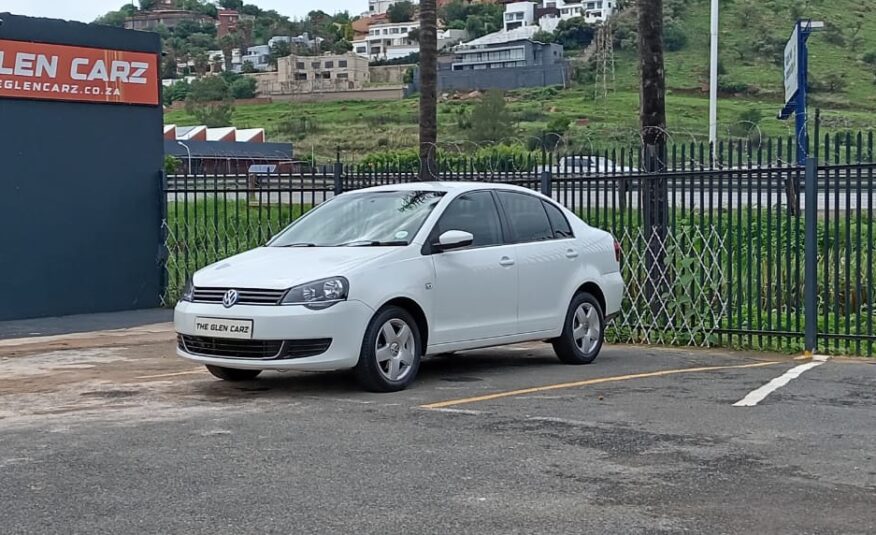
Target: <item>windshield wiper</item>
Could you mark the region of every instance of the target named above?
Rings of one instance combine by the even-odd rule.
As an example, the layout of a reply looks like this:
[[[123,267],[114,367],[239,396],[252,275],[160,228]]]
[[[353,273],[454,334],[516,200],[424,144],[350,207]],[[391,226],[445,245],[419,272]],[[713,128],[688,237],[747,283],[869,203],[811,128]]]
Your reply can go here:
[[[317,247],[317,245],[313,243],[301,242],[303,243],[296,243],[274,246],[277,247],[289,248],[296,247]]]
[[[342,246],[349,247],[362,247],[385,246],[407,246],[409,242],[403,241],[383,241],[361,240],[342,244]]]

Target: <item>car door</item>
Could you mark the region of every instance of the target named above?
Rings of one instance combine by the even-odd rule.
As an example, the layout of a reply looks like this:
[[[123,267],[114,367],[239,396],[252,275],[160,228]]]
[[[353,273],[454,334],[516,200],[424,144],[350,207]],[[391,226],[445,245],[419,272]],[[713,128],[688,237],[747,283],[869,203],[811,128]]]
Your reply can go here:
[[[568,305],[570,281],[578,267],[578,257],[581,253],[566,218],[557,207],[533,195],[517,192],[503,191],[497,193],[515,244],[518,267],[518,332],[522,334],[553,330],[560,326]]]
[[[441,234],[450,230],[459,230],[471,233],[474,238],[472,245],[464,248],[441,252],[431,251],[435,272],[431,345],[487,339],[512,335],[516,332],[517,310],[517,268],[514,247],[505,243],[502,225],[494,198],[489,191],[476,191],[463,194],[452,201],[439,219],[429,237],[429,244],[436,243]]]

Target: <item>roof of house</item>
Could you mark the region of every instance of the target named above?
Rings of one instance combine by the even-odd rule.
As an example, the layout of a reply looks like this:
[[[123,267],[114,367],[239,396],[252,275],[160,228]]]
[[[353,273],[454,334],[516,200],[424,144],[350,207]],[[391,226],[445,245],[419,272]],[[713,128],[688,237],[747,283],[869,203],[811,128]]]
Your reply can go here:
[[[293,159],[293,144],[281,143],[249,143],[206,141],[188,141],[182,142],[171,140],[165,140],[165,154],[177,157],[181,159],[186,159],[191,151],[191,158],[214,159],[249,160],[261,160],[284,161]]]
[[[524,26],[507,31],[498,31],[464,43],[460,44],[458,48],[466,48],[500,44],[516,41],[525,40],[531,40],[536,33],[540,30],[539,26],[531,25],[533,26]]]

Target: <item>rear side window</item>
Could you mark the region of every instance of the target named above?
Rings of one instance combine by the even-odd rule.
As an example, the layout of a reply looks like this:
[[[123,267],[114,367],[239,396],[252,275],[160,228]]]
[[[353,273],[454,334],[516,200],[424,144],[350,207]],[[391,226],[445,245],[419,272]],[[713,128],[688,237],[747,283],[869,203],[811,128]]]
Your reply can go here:
[[[521,243],[554,239],[554,233],[544,207],[541,200],[533,196],[520,193],[508,192],[499,192],[498,196],[501,202],[510,225],[515,243]]]
[[[437,225],[434,235],[435,239],[446,231],[453,230],[458,230],[471,233],[474,237],[472,246],[479,247],[501,244],[503,240],[500,221],[495,203],[492,196],[489,192],[473,192],[464,194],[453,200],[443,214]]]
[[[553,204],[543,201],[543,204],[548,216],[551,225],[553,229],[553,234],[556,239],[565,239],[575,237],[568,221],[562,211]]]

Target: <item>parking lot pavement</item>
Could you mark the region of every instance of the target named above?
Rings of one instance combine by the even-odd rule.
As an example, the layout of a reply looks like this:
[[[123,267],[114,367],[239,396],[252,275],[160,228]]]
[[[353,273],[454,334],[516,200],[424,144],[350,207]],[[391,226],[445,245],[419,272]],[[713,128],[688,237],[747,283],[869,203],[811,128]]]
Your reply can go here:
[[[750,408],[732,404],[801,363],[774,355],[608,346],[594,365],[573,368],[559,364],[546,345],[530,344],[429,359],[423,363],[420,379],[410,391],[383,395],[360,392],[348,373],[266,375],[259,381],[237,384],[218,382],[201,369],[173,357],[172,341],[120,347],[87,348],[0,358],[0,525],[5,533],[632,533],[871,533],[876,531],[876,365],[872,361],[835,359],[810,370]]]

